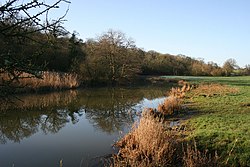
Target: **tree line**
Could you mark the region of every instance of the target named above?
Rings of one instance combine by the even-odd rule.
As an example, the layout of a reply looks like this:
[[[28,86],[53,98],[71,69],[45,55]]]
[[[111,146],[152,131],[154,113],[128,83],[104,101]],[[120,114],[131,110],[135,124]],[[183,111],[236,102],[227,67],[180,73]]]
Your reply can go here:
[[[77,38],[77,32],[65,33],[65,35],[56,36],[52,34],[44,34],[41,32],[37,32],[36,34],[32,34],[32,38],[40,43],[29,41],[22,41],[21,45],[12,40],[11,43],[3,41],[5,40],[0,37],[0,41],[2,45],[0,45],[1,54],[11,51],[17,60],[27,60],[29,64],[35,67],[40,67],[39,70],[43,70],[61,72],[70,72],[77,73],[83,82],[89,84],[121,84],[131,82],[139,75],[174,75],[197,76],[220,76],[243,75],[250,75],[250,66],[248,65],[244,68],[239,68],[235,60],[231,59],[226,60],[222,67],[213,62],[204,63],[204,60],[192,58],[184,55],[178,55],[164,54],[154,51],[145,51],[137,47],[132,39],[127,38],[125,34],[119,31],[110,30],[97,37],[84,41]]]
[[[137,47],[134,41],[123,33],[119,31],[110,30],[95,38],[84,41],[78,38],[76,32],[70,33],[63,27],[63,23],[65,15],[55,20],[42,22],[40,17],[47,14],[52,8],[58,8],[59,3],[70,3],[65,0],[58,0],[54,3],[50,4],[40,1],[32,1],[25,3],[14,0],[9,0],[0,6],[0,74],[6,73],[10,76],[8,81],[1,78],[1,87],[6,89],[13,80],[17,80],[23,72],[31,74],[35,77],[39,77],[39,71],[46,71],[68,72],[77,73],[83,83],[94,84],[119,84],[132,82],[140,75],[181,75],[204,76],[220,76],[243,75],[250,75],[250,64],[243,68],[239,68],[235,60],[231,59],[226,60],[222,68],[212,61],[207,63],[202,60],[183,55],[176,55],[164,54],[154,51],[146,51]],[[31,15],[30,10],[40,7],[36,14]]]

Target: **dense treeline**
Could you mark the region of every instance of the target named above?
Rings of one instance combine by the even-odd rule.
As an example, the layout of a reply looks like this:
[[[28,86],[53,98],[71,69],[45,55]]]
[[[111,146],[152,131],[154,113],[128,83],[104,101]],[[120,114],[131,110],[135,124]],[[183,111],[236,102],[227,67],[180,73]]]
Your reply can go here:
[[[11,39],[3,37],[5,36],[0,36],[0,54],[2,55],[8,56],[8,58],[20,60],[27,60],[26,63],[30,63],[34,66],[39,67],[43,70],[55,71],[68,72],[73,69],[73,65],[75,62],[77,57],[84,57],[84,54],[80,45],[84,45],[76,40],[74,32],[71,37],[63,36],[65,37],[56,37],[51,34],[44,34],[40,32],[36,32],[38,33],[32,35],[32,40],[22,39],[20,42],[18,38]],[[6,60],[4,56],[0,58],[4,58],[3,63],[5,59]]]
[[[211,62],[206,64],[203,60],[197,60],[187,56],[181,55],[176,55],[176,56],[168,54],[164,54],[158,53],[154,51],[150,51],[145,53],[145,57],[143,67],[143,73],[153,75],[151,74],[162,75],[183,75],[204,76],[208,76],[210,75],[215,76],[219,76],[223,74],[223,72],[221,68],[215,63]]]
[[[1,55],[11,51],[15,59],[28,59],[31,64],[36,66],[43,67],[41,70],[55,71],[60,72],[73,72],[79,74],[80,77],[83,83],[92,84],[119,84],[128,83],[134,80],[139,75],[180,75],[203,76],[219,76],[242,75],[250,75],[250,69],[249,65],[242,69],[237,66],[235,60],[231,59],[227,60],[222,67],[213,62],[206,63],[202,60],[193,58],[183,55],[178,55],[162,54],[155,51],[149,51],[147,52],[137,47],[136,46],[134,41],[126,37],[124,33],[117,31],[110,30],[94,39],[89,39],[84,42],[80,39],[77,38],[77,33],[66,33],[57,35],[53,34],[44,34],[40,32],[32,34],[32,38],[39,42],[24,40],[20,43],[14,40],[10,41],[6,41],[1,35],[0,38],[1,46],[0,44]]]

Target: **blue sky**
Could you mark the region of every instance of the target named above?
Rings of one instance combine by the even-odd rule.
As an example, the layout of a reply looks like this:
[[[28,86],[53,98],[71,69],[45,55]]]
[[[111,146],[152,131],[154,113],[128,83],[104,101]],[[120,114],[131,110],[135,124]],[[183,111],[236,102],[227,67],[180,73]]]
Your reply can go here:
[[[87,0],[72,0],[69,11],[66,18],[68,20],[64,25],[71,33],[75,30],[80,34],[80,38],[84,39],[89,38],[94,38],[109,29],[119,30],[125,33],[128,37],[132,37],[136,42],[137,47],[142,48],[147,51],[154,50],[162,53],[179,54],[183,54],[195,58],[204,58],[205,62],[213,61],[221,65],[229,58],[233,58],[237,61],[238,65],[243,66],[250,63],[250,0],[154,0]]]

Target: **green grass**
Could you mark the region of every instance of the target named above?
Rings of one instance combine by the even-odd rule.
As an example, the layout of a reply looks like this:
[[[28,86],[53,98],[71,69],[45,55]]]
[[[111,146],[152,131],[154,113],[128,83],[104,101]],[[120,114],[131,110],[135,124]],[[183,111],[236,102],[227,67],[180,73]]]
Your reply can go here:
[[[250,104],[250,76],[247,77],[174,77],[177,78],[181,78],[188,81],[192,83],[200,83],[204,82],[209,83],[220,83],[235,87],[239,89],[239,92],[236,94],[231,94],[222,96],[204,97],[200,96],[196,96],[191,99],[186,99],[187,102],[191,102],[190,110],[194,110],[198,112],[190,119],[187,122],[188,127],[191,129],[191,133],[188,138],[191,139],[195,139],[197,142],[199,147],[210,150],[217,151],[221,157],[221,162],[226,166],[250,166],[250,107],[243,104]],[[191,92],[188,96],[192,96]]]

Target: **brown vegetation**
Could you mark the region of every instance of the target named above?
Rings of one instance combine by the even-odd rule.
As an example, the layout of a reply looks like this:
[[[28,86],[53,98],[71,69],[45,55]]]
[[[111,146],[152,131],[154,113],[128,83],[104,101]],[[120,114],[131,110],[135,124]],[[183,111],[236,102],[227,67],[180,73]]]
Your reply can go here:
[[[28,92],[30,91],[49,90],[57,89],[59,90],[64,89],[68,89],[77,88],[80,84],[80,83],[76,74],[64,73],[52,72],[44,71],[46,72],[41,72],[40,77],[40,78],[35,77],[31,74],[23,73],[19,75],[18,79],[12,78],[8,78],[12,76],[6,73],[2,73],[0,76],[1,80],[0,83],[5,81],[8,80],[13,80],[12,85],[13,86],[19,88],[18,92],[19,91],[23,92],[24,91]]]
[[[114,145],[119,148],[119,152],[113,156],[113,162],[109,162],[111,167],[130,166],[142,166],[140,167],[149,166],[178,166],[191,167],[214,166],[218,166],[218,157],[216,153],[210,154],[207,150],[203,152],[199,151],[196,146],[196,143],[186,144],[187,142],[181,136],[182,133],[174,130],[170,128],[164,127],[166,126],[159,118],[155,118],[153,115],[146,111],[143,114],[139,122],[134,125],[130,133],[126,135],[119,141]]]
[[[182,103],[181,99],[178,98],[173,96],[169,96],[171,97],[167,97],[164,102],[164,103],[159,105],[158,108],[158,110],[161,114],[166,115],[172,115],[178,112],[181,108],[181,101]]]
[[[175,153],[176,138],[174,134],[170,131],[166,131],[161,122],[153,117],[149,112],[145,112],[140,120],[138,124],[135,124],[131,132],[128,134],[114,145],[120,148],[120,149],[117,155],[114,156],[114,164],[111,166],[168,166],[172,164],[175,156],[174,151]]]
[[[158,108],[158,110],[161,114],[166,115],[172,115],[177,113],[181,110],[182,100],[185,96],[185,92],[187,92],[191,90],[191,87],[189,83],[182,80],[177,83],[180,85],[182,85],[182,88],[172,88],[168,93],[167,92],[168,96],[164,101],[164,103],[159,105]]]
[[[195,141],[193,145],[187,144],[186,150],[185,148],[183,151],[183,166],[188,167],[214,167],[218,166],[218,162],[219,158],[217,155],[217,153],[214,153],[214,155],[208,153],[208,150],[203,151],[205,152],[201,152],[197,149]]]
[[[178,83],[178,79],[166,78],[161,77],[157,76],[149,76],[151,77],[147,76],[145,80],[152,84],[158,84],[165,85],[171,83],[175,83],[173,84]]]
[[[230,87],[226,85],[216,84],[202,84],[197,87],[197,88],[193,90],[194,95],[198,96],[211,97],[217,95],[222,96],[228,94],[234,94],[238,92],[238,89],[236,88]]]
[[[169,93],[169,97],[164,101],[164,103],[158,106],[158,111],[151,109],[144,111],[138,123],[134,124],[132,130],[114,145],[119,148],[119,153],[113,156],[113,161],[110,166],[179,166],[190,167],[213,166],[219,166],[219,158],[216,153],[211,154],[208,150],[202,151],[198,150],[195,142],[191,143],[186,141],[184,138],[184,131],[173,128],[166,124],[163,119],[159,118],[163,115],[170,115],[174,114],[181,109],[182,99],[185,96],[180,96],[184,93],[191,90],[191,87],[189,83],[182,81],[178,84],[183,85],[182,88],[172,88]],[[202,85],[195,91],[197,92],[205,90],[211,93],[212,92],[220,90],[220,94],[227,93],[233,93],[237,91],[236,89],[232,89],[224,86],[214,85],[206,86]]]
[[[37,109],[42,110],[51,106],[65,106],[73,102],[78,94],[77,90],[69,90],[71,91],[63,92],[56,92],[45,94],[32,94],[28,96],[24,95],[19,95],[17,98],[19,99],[13,98],[11,99],[11,103],[3,101],[0,101],[1,102],[0,111],[3,110],[12,110],[16,109],[21,110],[37,108]]]

